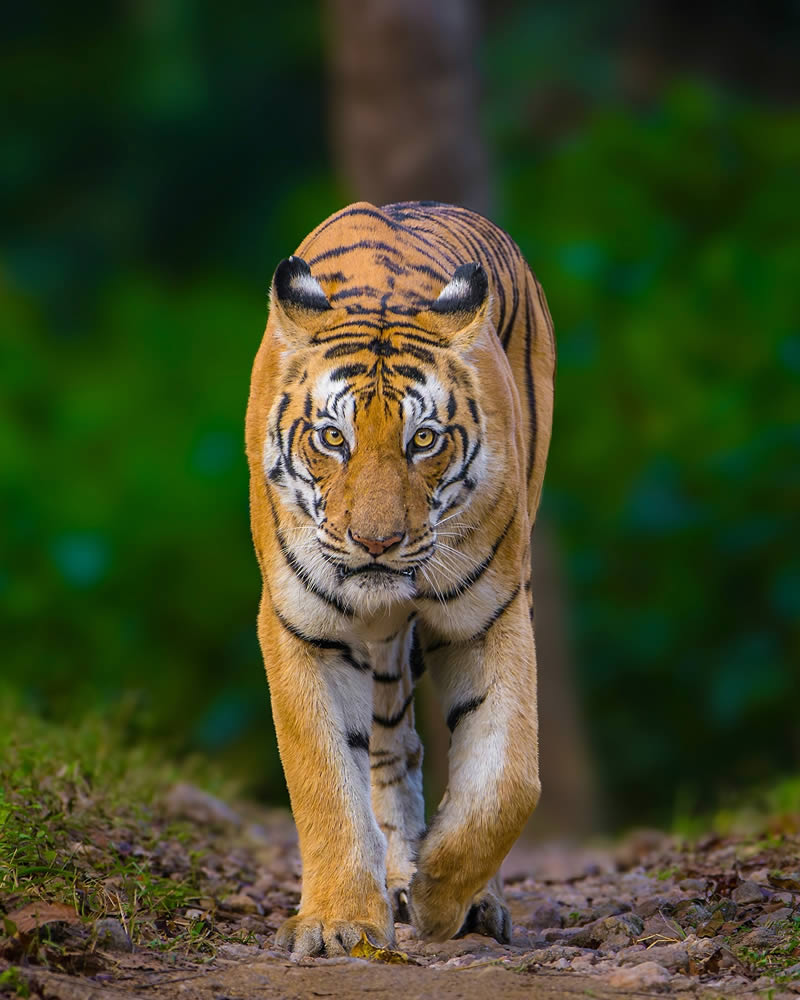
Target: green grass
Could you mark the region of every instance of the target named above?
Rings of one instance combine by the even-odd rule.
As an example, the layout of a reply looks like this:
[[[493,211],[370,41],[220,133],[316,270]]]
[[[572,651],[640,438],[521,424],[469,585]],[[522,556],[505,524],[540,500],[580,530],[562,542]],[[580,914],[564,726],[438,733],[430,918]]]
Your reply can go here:
[[[27,982],[23,977],[20,969],[16,966],[11,966],[0,974],[0,991],[6,992],[18,997],[27,998],[30,996],[30,988]]]
[[[788,981],[795,977],[782,976],[785,970],[800,963],[800,914],[788,920],[778,922],[773,927],[780,935],[779,943],[769,948],[759,949],[748,947],[740,947],[736,952],[739,959],[757,971],[775,976],[778,982]]]
[[[83,924],[108,915],[119,919],[134,942],[167,950],[184,946],[202,950],[209,932],[204,921],[181,918],[182,910],[203,903],[198,867],[205,849],[196,826],[168,819],[160,805],[166,792],[178,779],[209,782],[208,768],[192,761],[181,767],[163,760],[156,747],[126,742],[130,728],[124,710],[109,718],[90,717],[77,727],[60,727],[6,705],[0,707],[0,919],[32,901],[68,904]],[[180,859],[173,865],[164,854],[165,844]]]

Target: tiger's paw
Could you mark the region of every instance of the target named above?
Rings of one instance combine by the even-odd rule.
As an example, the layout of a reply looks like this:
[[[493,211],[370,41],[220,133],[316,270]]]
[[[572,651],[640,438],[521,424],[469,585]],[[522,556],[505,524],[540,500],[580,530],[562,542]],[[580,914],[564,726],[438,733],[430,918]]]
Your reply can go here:
[[[490,885],[475,896],[463,924],[455,937],[462,937],[470,933],[475,933],[491,937],[503,944],[509,943],[511,938],[511,919],[509,910],[502,897]]]
[[[394,946],[393,932],[388,934],[376,925],[368,922],[349,920],[326,919],[319,917],[299,914],[285,921],[277,931],[275,939],[275,946],[288,950],[295,957],[335,956],[348,955],[364,934],[372,944],[381,948],[390,948]]]
[[[466,917],[468,901],[462,904],[453,895],[452,887],[443,881],[432,878],[421,871],[417,871],[412,880],[409,889],[409,911],[412,922],[419,936],[424,939],[436,941],[444,941],[454,936],[462,926]]]

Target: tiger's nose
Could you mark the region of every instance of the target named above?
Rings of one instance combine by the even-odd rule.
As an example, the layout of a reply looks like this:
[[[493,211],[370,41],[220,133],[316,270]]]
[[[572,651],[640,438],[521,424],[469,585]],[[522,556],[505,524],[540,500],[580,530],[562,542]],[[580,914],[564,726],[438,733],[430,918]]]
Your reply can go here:
[[[356,543],[367,551],[374,557],[380,556],[387,551],[401,542],[405,536],[404,533],[396,533],[390,536],[383,538],[368,538],[351,531],[350,533],[351,537]]]

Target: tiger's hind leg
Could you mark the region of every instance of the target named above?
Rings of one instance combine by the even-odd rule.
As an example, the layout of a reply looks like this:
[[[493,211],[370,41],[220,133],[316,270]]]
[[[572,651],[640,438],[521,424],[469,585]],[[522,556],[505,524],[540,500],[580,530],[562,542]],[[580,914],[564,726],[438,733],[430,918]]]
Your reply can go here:
[[[413,699],[415,681],[422,671],[421,655],[412,621],[387,641],[369,644],[373,673],[373,722],[370,743],[370,765],[372,806],[377,821],[387,840],[386,868],[388,889],[396,921],[410,922],[408,907],[408,886],[415,870],[414,857],[417,842],[424,828],[424,805],[422,787],[422,743],[415,729]]]

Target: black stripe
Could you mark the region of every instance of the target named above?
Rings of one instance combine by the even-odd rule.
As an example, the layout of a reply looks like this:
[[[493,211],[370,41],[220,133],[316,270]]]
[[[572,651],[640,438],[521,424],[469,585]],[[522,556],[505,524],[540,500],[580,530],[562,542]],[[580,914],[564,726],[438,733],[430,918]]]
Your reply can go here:
[[[351,731],[347,733],[346,738],[348,745],[353,749],[369,751],[369,736],[364,733],[356,731]]]
[[[277,515],[271,495],[267,489],[267,497],[269,502],[275,530],[281,552],[287,564],[308,591],[335,609],[341,614],[352,618],[354,612],[332,595],[328,594],[320,589],[309,577],[308,572],[297,559],[289,548],[281,532]]]
[[[402,761],[401,757],[395,754],[383,757],[378,761],[370,765],[371,770],[375,770],[394,765]]]
[[[482,705],[486,698],[486,694],[476,697],[452,707],[448,713],[447,720],[447,725],[451,733],[455,730],[462,718],[467,714],[474,711]]]
[[[301,425],[304,432],[312,428],[310,424],[304,417],[299,417],[293,421],[289,429],[283,454],[284,462],[286,470],[291,478],[299,479],[303,482],[313,487],[315,485],[313,480],[308,476],[304,475],[295,468],[292,452],[295,437]]]
[[[381,673],[377,671],[373,671],[373,678],[376,682],[384,684],[396,683],[402,679],[402,674],[395,674]]]
[[[428,646],[425,650],[426,653],[433,653],[438,651],[451,645],[450,641],[444,639],[436,642]]]
[[[403,343],[402,350],[424,363],[431,365],[435,365],[435,357],[431,352],[424,348],[422,348],[410,343]]]
[[[386,728],[395,728],[403,719],[413,699],[413,690],[405,700],[400,710],[392,716],[381,716],[373,713],[373,722],[378,724]]]
[[[295,500],[297,505],[308,518],[313,520],[307,504],[299,490],[295,490]]]
[[[314,236],[317,237],[323,232],[331,226],[344,219],[356,216],[362,216],[376,219],[382,222],[391,230],[395,230],[399,227],[380,210],[372,208],[367,208],[359,206],[349,206],[337,213],[325,222],[315,231]]]
[[[537,421],[535,401],[535,390],[533,381],[532,362],[533,338],[535,327],[535,319],[529,286],[526,290],[526,314],[525,337],[525,383],[529,412],[529,452],[527,466],[527,479],[529,483],[533,468],[535,457],[537,430]],[[532,315],[534,325],[532,329]]]
[[[484,626],[466,641],[471,642],[475,641],[484,637],[493,626],[511,606],[519,594],[521,588],[518,583],[512,593],[506,602],[496,610]]]
[[[421,274],[433,279],[435,281],[444,285],[448,284],[450,279],[443,271],[426,265],[416,263],[410,265],[412,270],[416,273]]]
[[[308,264],[312,266],[324,260],[343,256],[355,250],[369,249],[378,250],[397,255],[401,255],[399,249],[384,242],[366,239],[362,239],[354,243],[330,248],[309,259]]]
[[[320,273],[315,276],[318,282],[323,283],[330,283],[334,282],[339,283],[345,283],[350,280],[349,276],[344,274],[342,271],[333,271],[331,272]]]
[[[415,366],[403,364],[395,364],[391,369],[393,372],[410,379],[420,384],[425,385],[427,381],[425,374],[420,369]]]
[[[511,517],[501,533],[494,543],[489,555],[457,585],[451,590],[439,596],[420,592],[418,596],[430,600],[435,600],[441,603],[447,603],[461,596],[477,582],[486,571],[492,562],[515,520],[517,513],[516,506]]]
[[[378,780],[374,783],[379,787],[388,787],[399,784],[401,782],[405,779],[407,773],[406,769],[398,775],[385,780]]]
[[[451,477],[440,484],[437,489],[441,492],[448,487],[466,479],[470,468],[481,449],[482,445],[480,437],[475,443],[471,452],[462,466],[458,474]]]
[[[425,665],[421,645],[416,627],[415,628],[410,653],[410,667],[412,678],[415,683],[425,672],[426,667]]]
[[[402,352],[391,343],[390,339],[385,337],[375,337],[365,348],[380,357],[385,357],[397,355]],[[434,360],[432,354],[430,359]]]
[[[347,644],[341,641],[309,636],[303,632],[281,614],[281,613],[273,603],[272,608],[277,618],[286,631],[301,641],[316,648],[338,653],[345,662],[360,672],[369,670],[369,664],[357,660],[354,656],[351,647]]]
[[[284,393],[281,398],[276,415],[275,428],[279,450],[283,452],[283,435],[281,427],[282,420],[291,398],[288,393]]]
[[[366,349],[367,345],[362,341],[349,340],[329,348],[325,351],[323,357],[326,359],[333,359],[349,355],[349,354],[358,353]]]
[[[344,380],[361,375],[365,374],[369,371],[369,367],[365,364],[361,363],[351,363],[334,368],[330,373],[331,380],[336,381]]]
[[[332,302],[342,299],[362,296],[363,297],[380,297],[380,291],[370,286],[357,286],[343,289],[333,294],[329,297],[329,301]]]

